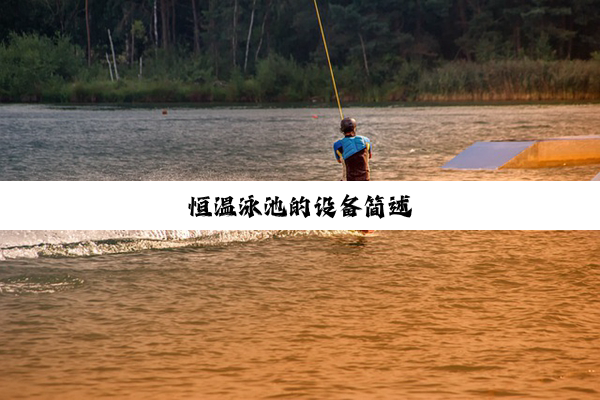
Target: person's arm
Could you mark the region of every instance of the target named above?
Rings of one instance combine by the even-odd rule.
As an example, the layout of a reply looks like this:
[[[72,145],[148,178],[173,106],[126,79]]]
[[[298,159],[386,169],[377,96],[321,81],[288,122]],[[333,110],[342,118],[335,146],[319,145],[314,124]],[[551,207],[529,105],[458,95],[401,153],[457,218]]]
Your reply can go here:
[[[341,144],[339,141],[335,143],[334,144],[333,146],[334,154],[338,163],[342,163],[342,158],[343,152]]]

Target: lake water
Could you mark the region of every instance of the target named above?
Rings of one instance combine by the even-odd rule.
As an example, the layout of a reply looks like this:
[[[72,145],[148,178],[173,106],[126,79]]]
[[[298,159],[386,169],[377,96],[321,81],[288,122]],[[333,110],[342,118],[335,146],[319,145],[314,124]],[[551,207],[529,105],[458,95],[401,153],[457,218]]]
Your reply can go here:
[[[145,399],[483,399],[501,397],[548,399],[596,399],[600,397],[600,240],[599,231],[383,231],[367,236],[347,231],[0,231],[0,399],[85,399],[110,398]],[[336,180],[340,175],[329,146],[338,136],[335,109],[170,109],[165,117],[159,109],[129,109],[102,107],[66,108],[10,105],[0,106],[0,180]],[[349,108],[345,114],[357,117],[361,133],[374,139],[373,179],[381,180],[590,180],[600,169],[600,165],[491,172],[442,171],[439,167],[474,141],[600,134],[600,105],[564,106],[446,107],[434,108]]]
[[[0,180],[219,180],[322,181],[339,179],[340,171],[333,157],[332,143],[339,138],[339,116],[334,109],[226,109],[170,108],[165,116],[160,108],[61,107],[25,106],[0,106]],[[600,135],[600,105],[574,105],[552,106],[346,108],[345,115],[355,117],[359,123],[358,133],[371,138],[374,144],[372,180],[591,180],[600,170],[600,165],[526,170],[480,171],[444,171],[439,168],[475,141],[502,139],[524,139],[587,135]]]

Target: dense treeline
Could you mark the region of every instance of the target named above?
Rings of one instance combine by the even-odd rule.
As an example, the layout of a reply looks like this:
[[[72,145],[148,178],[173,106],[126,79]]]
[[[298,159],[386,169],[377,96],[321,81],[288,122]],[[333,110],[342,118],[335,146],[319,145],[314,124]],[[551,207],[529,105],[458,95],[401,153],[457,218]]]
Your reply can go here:
[[[4,0],[0,24],[0,98],[6,100],[57,101],[329,101],[331,92],[325,58],[312,0]],[[333,64],[345,99],[361,101],[396,100],[469,100],[596,99],[600,97],[600,0],[321,0],[320,4]]]

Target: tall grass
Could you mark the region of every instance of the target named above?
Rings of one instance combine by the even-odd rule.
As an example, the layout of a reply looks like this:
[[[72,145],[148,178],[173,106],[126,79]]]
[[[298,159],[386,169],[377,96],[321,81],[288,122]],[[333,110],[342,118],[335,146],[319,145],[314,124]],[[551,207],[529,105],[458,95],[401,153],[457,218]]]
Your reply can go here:
[[[462,62],[448,63],[434,70],[424,73],[419,83],[417,99],[421,101],[535,101],[558,100],[600,100],[600,61],[551,61],[511,60],[509,61],[496,61],[479,64]]]

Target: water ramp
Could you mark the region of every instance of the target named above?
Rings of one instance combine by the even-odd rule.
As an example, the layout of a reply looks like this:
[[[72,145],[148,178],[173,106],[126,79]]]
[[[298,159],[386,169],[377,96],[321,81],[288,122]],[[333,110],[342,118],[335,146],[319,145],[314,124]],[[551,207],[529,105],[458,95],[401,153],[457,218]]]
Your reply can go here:
[[[600,163],[600,136],[578,136],[574,137],[569,137],[520,141],[500,141],[476,142],[445,164],[442,168],[449,169],[494,170],[508,168],[535,168],[590,164]]]

